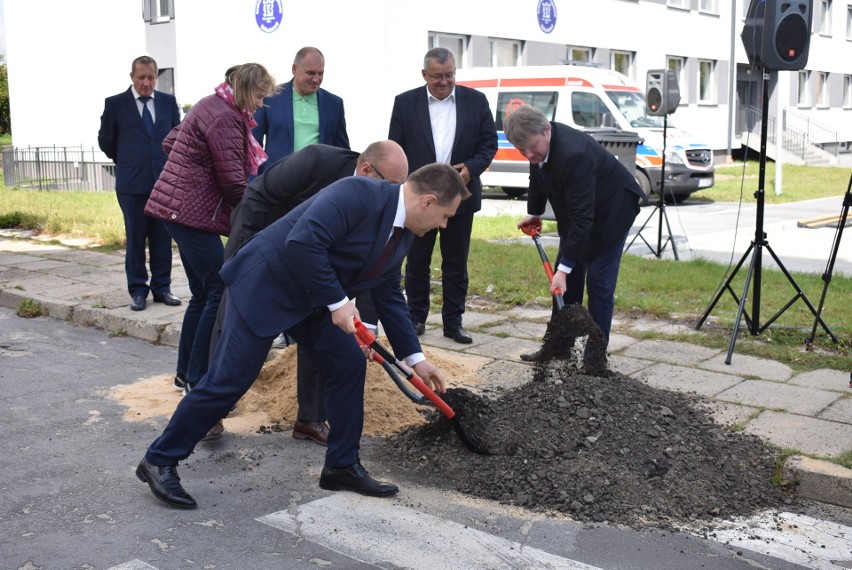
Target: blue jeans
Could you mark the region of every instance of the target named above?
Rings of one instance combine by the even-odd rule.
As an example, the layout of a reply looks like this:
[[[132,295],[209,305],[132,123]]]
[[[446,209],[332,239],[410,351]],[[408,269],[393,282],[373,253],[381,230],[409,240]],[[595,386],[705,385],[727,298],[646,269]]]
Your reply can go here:
[[[169,233],[177,244],[192,296],[187,306],[182,324],[178,351],[177,374],[191,384],[197,383],[208,370],[210,343],[218,309],[224,289],[224,284],[219,274],[224,262],[224,248],[221,237],[217,234],[192,228],[178,224],[165,222]]]

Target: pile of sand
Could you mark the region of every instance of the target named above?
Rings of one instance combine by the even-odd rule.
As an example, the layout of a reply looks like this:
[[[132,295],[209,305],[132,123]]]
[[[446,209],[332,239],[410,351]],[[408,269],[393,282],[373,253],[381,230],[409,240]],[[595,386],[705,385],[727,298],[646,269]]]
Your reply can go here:
[[[292,346],[285,349],[273,351],[276,355],[266,363],[252,387],[238,403],[237,408],[225,420],[226,430],[242,434],[253,434],[290,427],[297,417],[296,348]],[[370,362],[367,368],[364,405],[365,411],[364,436],[389,435],[426,421],[423,414],[429,407],[416,405],[400,391],[388,374],[378,363]],[[182,395],[172,387],[173,375],[157,375],[129,385],[116,386],[111,391],[112,396],[128,408],[124,418],[129,421],[154,421],[158,418],[170,418]],[[447,351],[423,349],[426,356],[441,369],[450,386],[470,385],[482,382],[477,373],[482,359],[472,359]],[[384,346],[390,345],[383,339]]]

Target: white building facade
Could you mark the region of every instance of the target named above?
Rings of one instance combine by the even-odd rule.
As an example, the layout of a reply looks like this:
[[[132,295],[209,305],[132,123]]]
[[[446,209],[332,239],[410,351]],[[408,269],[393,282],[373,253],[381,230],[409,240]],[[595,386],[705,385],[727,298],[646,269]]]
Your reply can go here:
[[[293,55],[304,45],[319,47],[327,58],[323,88],[343,97],[351,145],[358,150],[375,140],[386,138],[394,95],[423,84],[420,72],[425,51],[438,44],[455,52],[458,67],[559,64],[568,60],[585,61],[620,71],[644,88],[648,69],[670,68],[677,74],[682,101],[670,121],[708,143],[719,155],[740,148],[740,137],[750,121],[747,106],[760,110],[761,73],[751,68],[740,38],[749,0],[354,0],[88,0],[82,3],[63,0],[4,0],[13,146],[95,146],[104,98],[129,88],[130,62],[139,55],[152,55],[161,67],[158,89],[176,94],[180,105],[193,104],[221,81],[225,70],[236,63],[257,62],[266,66],[281,83],[290,80]],[[804,70],[778,72],[770,113],[793,117],[845,149],[852,140],[852,0],[814,0],[809,59]]]

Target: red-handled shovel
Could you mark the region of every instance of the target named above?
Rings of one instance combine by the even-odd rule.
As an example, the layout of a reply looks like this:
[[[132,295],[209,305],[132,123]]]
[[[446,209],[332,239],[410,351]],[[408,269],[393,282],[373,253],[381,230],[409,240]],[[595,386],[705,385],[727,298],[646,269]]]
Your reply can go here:
[[[540,231],[542,226],[540,221],[536,221],[521,226],[521,230],[526,234],[531,236],[536,246],[548,278],[548,284],[552,283],[554,272],[543,247],[540,240]],[[559,311],[564,307],[564,302],[561,290],[557,288],[553,294],[554,303]]]
[[[474,443],[465,432],[459,422],[458,417],[451,407],[445,402],[411,370],[405,366],[390,352],[377,341],[375,335],[357,319],[355,318],[356,336],[359,343],[371,348],[385,361],[394,365],[406,378],[419,391],[440,410],[450,423],[464,445],[470,450],[479,454],[489,454]]]

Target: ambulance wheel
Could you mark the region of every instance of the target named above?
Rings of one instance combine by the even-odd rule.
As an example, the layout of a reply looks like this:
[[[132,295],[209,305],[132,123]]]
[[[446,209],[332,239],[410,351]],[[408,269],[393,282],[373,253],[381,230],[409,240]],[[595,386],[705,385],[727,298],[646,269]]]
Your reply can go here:
[[[508,187],[501,187],[504,193],[511,198],[517,198],[523,196],[527,192],[528,188]]]
[[[648,176],[644,172],[637,170],[635,174],[635,178],[638,184],[647,198],[650,199],[652,192],[652,188],[650,180]]]

